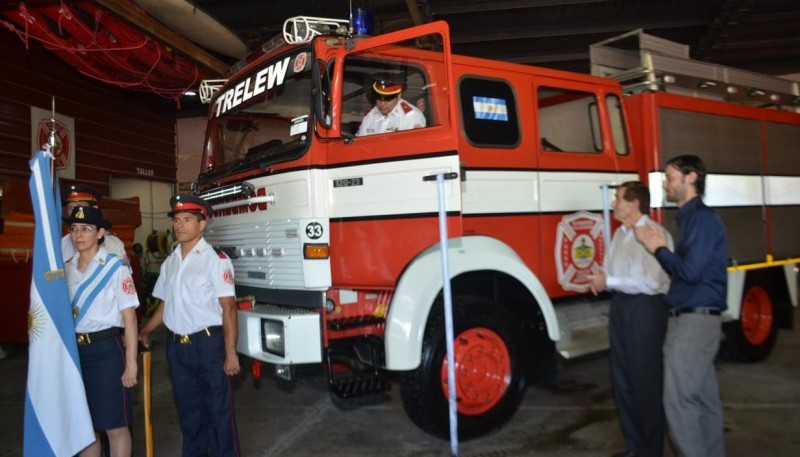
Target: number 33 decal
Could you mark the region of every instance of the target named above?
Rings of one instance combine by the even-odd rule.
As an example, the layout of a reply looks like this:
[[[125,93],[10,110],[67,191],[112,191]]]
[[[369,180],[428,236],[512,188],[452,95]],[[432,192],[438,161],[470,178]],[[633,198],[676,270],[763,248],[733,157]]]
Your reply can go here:
[[[311,239],[316,239],[320,238],[323,234],[323,228],[321,224],[316,222],[308,224],[305,229],[307,237]]]

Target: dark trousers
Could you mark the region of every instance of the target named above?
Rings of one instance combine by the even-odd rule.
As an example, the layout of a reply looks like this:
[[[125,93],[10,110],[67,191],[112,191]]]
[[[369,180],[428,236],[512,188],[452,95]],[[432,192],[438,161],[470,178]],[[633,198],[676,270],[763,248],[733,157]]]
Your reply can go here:
[[[613,391],[619,415],[620,424],[628,451],[640,457],[661,457],[663,453],[665,422],[662,399],[663,383],[663,346],[668,318],[662,295],[652,296],[639,294],[635,295],[615,293],[612,298],[609,318],[610,364]]]
[[[240,455],[239,439],[235,419],[232,388],[230,378],[224,373],[223,368],[225,358],[224,339],[220,332],[207,337],[194,339],[190,344],[181,344],[168,337],[166,351],[183,438],[183,457],[235,457]]]

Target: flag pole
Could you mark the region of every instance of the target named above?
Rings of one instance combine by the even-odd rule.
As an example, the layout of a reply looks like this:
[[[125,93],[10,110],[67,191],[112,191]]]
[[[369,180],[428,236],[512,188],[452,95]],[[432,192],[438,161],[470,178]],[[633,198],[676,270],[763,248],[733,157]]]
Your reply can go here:
[[[46,153],[50,155],[52,159],[50,163],[50,177],[51,181],[50,183],[52,188],[55,178],[55,159],[54,152],[56,144],[55,137],[56,126],[55,113],[55,97],[51,95],[51,123],[50,132],[49,136],[48,141],[43,147]]]
[[[154,453],[153,446],[152,425],[151,418],[151,353],[150,349],[142,345],[139,346],[142,351],[143,384],[142,388],[143,394],[144,418],[146,457],[153,457]]]
[[[32,207],[35,219],[33,261],[31,280],[31,299],[28,316],[29,353],[24,416],[23,445],[23,457],[36,457],[48,455],[75,455],[95,441],[90,412],[87,404],[70,304],[67,281],[65,277],[60,247],[59,193],[47,185],[54,182],[52,176],[48,176],[51,169],[52,154],[42,149],[30,161],[31,175],[29,183]]]

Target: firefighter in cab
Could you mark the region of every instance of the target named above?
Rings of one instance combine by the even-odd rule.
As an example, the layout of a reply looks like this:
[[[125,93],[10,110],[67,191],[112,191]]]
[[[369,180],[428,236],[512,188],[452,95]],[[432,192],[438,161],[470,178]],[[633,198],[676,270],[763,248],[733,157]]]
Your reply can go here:
[[[390,73],[377,73],[371,86],[371,90],[375,105],[365,116],[359,128],[357,135],[362,136],[426,127],[426,120],[422,111],[412,104],[402,98],[404,83],[402,76]]]

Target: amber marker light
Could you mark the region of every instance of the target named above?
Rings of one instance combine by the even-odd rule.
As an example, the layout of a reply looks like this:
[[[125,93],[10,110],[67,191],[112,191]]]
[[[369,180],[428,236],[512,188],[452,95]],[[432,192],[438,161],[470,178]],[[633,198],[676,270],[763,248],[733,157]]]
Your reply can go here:
[[[306,243],[304,246],[304,259],[328,259],[330,255],[330,246],[325,243],[319,244]]]

